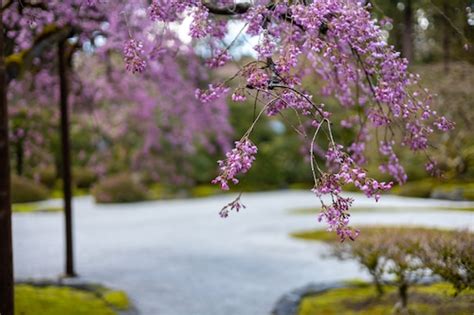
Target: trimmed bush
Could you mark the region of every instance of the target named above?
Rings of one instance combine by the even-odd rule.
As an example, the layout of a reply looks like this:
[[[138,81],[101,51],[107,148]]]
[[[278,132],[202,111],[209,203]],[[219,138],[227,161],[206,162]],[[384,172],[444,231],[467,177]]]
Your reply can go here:
[[[384,294],[383,277],[388,260],[383,257],[387,254],[388,249],[381,240],[383,237],[383,230],[375,231],[367,235],[363,235],[355,242],[346,242],[342,244],[333,246],[332,249],[332,255],[342,260],[353,259],[357,261],[371,276],[378,297],[380,297]]]
[[[54,187],[56,183],[57,177],[56,170],[53,166],[49,166],[47,167],[43,167],[39,169],[35,172],[36,174],[35,176],[41,183],[42,184],[50,189]]]
[[[81,167],[79,168],[75,168],[73,171],[73,180],[76,187],[82,189],[88,189],[93,186],[93,185],[97,180],[97,176],[93,171],[88,168],[85,168]]]
[[[92,188],[92,193],[97,203],[122,203],[143,201],[148,199],[146,189],[140,182],[137,177],[127,173],[123,173],[104,178]]]
[[[431,196],[431,192],[435,186],[435,184],[432,179],[423,180],[405,183],[405,184],[394,188],[394,192],[398,195],[409,197],[429,198]]]
[[[17,176],[13,174],[11,181],[11,193],[12,203],[19,203],[39,201],[47,199],[49,195],[47,188],[41,184],[27,178]]]
[[[439,276],[446,281],[452,284],[457,294],[466,289],[474,289],[474,235],[467,231],[454,231],[447,237],[440,237],[433,233],[424,233],[421,251],[418,251],[418,256],[424,264],[431,270],[433,274]]]
[[[351,259],[355,260],[370,273],[379,298],[384,294],[384,276],[390,276],[391,282],[397,289],[399,298],[398,309],[402,311],[407,311],[409,296],[409,289],[423,277],[427,275],[439,276],[451,284],[456,292],[474,288],[474,259],[473,234],[468,231],[451,231],[422,228],[382,227],[364,227],[358,240],[351,242],[337,243],[335,238],[327,239],[320,231],[292,234],[296,237],[307,239],[320,240],[327,242],[332,245],[332,254],[339,259]]]
[[[459,182],[461,183],[446,183],[435,187],[431,193],[431,197],[440,199],[457,200],[474,200],[474,183],[468,183],[470,182],[465,183]]]

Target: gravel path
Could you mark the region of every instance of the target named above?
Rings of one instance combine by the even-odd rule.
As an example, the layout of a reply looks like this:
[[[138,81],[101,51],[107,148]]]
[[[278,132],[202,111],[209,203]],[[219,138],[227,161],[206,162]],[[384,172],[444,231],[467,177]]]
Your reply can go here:
[[[326,245],[292,239],[287,235],[291,232],[321,227],[315,216],[290,214],[289,209],[314,206],[319,203],[311,193],[296,191],[278,191],[276,192],[244,194],[243,199],[247,209],[226,219],[218,218],[217,211],[233,197],[227,194],[210,198],[149,202],[124,205],[95,205],[90,197],[75,198],[74,206],[76,257],[77,270],[83,280],[103,283],[109,286],[126,290],[143,315],[267,315],[279,297],[290,290],[310,282],[330,282],[357,277],[367,278],[354,264],[321,257]],[[20,279],[55,277],[61,273],[63,264],[63,217],[59,212],[38,214],[15,214],[13,219],[15,274]],[[474,204],[384,196],[375,210],[353,212],[353,224],[409,224],[456,228],[467,227],[474,230],[474,212],[431,210],[435,207],[472,207]],[[357,207],[374,207],[375,203],[355,194]],[[48,204],[59,204],[57,199]]]

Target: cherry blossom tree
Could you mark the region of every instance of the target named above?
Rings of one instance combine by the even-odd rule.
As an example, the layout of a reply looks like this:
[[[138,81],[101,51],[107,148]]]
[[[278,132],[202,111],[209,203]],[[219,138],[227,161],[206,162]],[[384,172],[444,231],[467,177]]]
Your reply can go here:
[[[396,182],[401,184],[406,181],[406,175],[395,150],[401,146],[428,156],[427,170],[436,174],[436,162],[429,159],[429,137],[435,130],[448,131],[454,124],[432,110],[432,95],[418,83],[419,77],[408,70],[408,62],[387,43],[379,24],[370,14],[370,3],[356,0],[257,0],[251,1],[215,0],[188,0],[116,1],[94,0],[44,1],[1,1],[4,52],[8,55],[1,76],[8,81],[36,68],[55,69],[59,58],[63,109],[69,100],[64,70],[69,70],[74,54],[78,49],[97,54],[108,61],[112,51],[122,50],[128,76],[112,73],[110,78],[125,95],[127,99],[139,101],[138,117],[151,117],[158,110],[168,116],[160,128],[179,128],[167,135],[166,140],[187,150],[192,147],[186,139],[202,139],[200,131],[208,131],[220,143],[228,132],[222,100],[229,95],[235,103],[250,99],[260,106],[248,130],[219,163],[220,173],[214,182],[226,190],[239,182],[238,175],[249,171],[256,158],[258,145],[252,142],[252,132],[262,116],[290,112],[295,114],[302,123],[294,129],[308,142],[309,170],[314,178],[313,191],[321,203],[320,219],[343,240],[356,238],[359,232],[349,225],[351,199],[343,195],[343,187],[351,183],[367,196],[376,200]],[[238,36],[257,39],[255,59],[241,66],[236,73],[223,81],[203,76],[199,62],[202,56],[206,57],[205,65],[213,69],[222,67],[233,60],[231,49],[238,44]],[[9,166],[6,162],[0,173],[2,241],[11,249],[10,208],[8,201]],[[385,162],[379,168],[394,179],[390,182],[379,182],[364,168],[368,159],[366,147],[374,142]],[[331,116],[335,111],[348,113],[342,127],[353,129],[354,138],[347,144],[337,143],[333,134],[335,126]],[[8,302],[1,314],[13,315],[11,268],[1,276],[0,297]],[[3,160],[7,155],[8,141],[6,115],[6,102],[2,100],[2,117],[0,151]],[[148,135],[144,147],[148,149],[158,146],[155,127],[144,122],[143,127]],[[181,42],[175,28],[186,21],[190,21],[189,36],[194,40],[189,43]],[[221,210],[222,217],[242,208],[240,196]],[[320,83],[320,93],[311,93],[305,83],[306,78],[316,78]],[[326,106],[319,98],[331,95],[339,101],[339,107]],[[11,266],[11,251],[0,252],[0,263]],[[236,27],[241,28],[234,40],[224,40],[229,30]],[[148,88],[136,90],[139,80],[129,84],[129,76],[135,79],[139,77]],[[153,82],[161,83],[164,88],[153,94]],[[193,42],[205,47],[205,53],[198,54]],[[155,97],[165,97],[166,104],[152,102]],[[317,161],[316,154],[324,156],[324,164]],[[47,49],[58,46],[59,55]],[[183,123],[173,124],[176,118],[184,118]],[[4,96],[7,85],[0,84]]]
[[[294,111],[308,128],[300,128],[309,144],[310,168],[314,178],[313,192],[320,199],[322,208],[319,218],[340,236],[341,240],[354,238],[360,233],[349,225],[349,209],[354,199],[342,196],[343,185],[352,184],[367,196],[376,200],[396,182],[402,184],[408,179],[395,150],[399,146],[427,155],[426,170],[436,174],[436,162],[429,159],[429,137],[435,130],[448,131],[455,125],[432,109],[432,95],[418,83],[420,77],[408,71],[408,62],[388,44],[379,24],[370,14],[371,3],[347,0],[299,1],[253,1],[249,2],[180,0],[168,1],[154,0],[147,8],[148,19],[155,22],[158,28],[165,29],[191,18],[189,35],[195,40],[207,45],[210,56],[205,63],[211,68],[220,68],[232,60],[230,50],[235,41],[224,43],[223,38],[232,24],[240,20],[241,32],[259,39],[254,47],[256,58],[239,69],[235,75],[224,81],[209,82],[208,88],[196,90],[196,97],[205,105],[228,94],[237,102],[251,98],[261,104],[261,110],[248,130],[219,164],[221,173],[213,182],[228,190],[231,184],[239,183],[237,174],[249,172],[257,153],[257,147],[251,140],[252,131],[262,115],[275,115],[284,111]],[[125,45],[124,58],[128,69],[134,73],[141,72],[156,62],[153,55],[142,50],[144,31],[129,40]],[[364,167],[367,161],[366,148],[370,142],[374,142],[385,162],[380,165],[380,171],[387,173],[394,179],[390,182],[381,182],[371,176]],[[355,136],[349,145],[334,142],[332,113],[340,110],[347,112],[347,119],[343,120],[344,127],[354,129]],[[339,101],[340,107],[330,108],[316,100],[318,96],[310,94],[303,83],[307,77],[317,77],[321,83],[320,96],[332,95]],[[240,197],[226,206],[221,214],[228,215],[229,210],[240,210]],[[325,165],[319,165],[315,156],[316,148],[324,150]],[[156,39],[155,44],[163,54],[173,53],[162,45],[160,39]],[[100,1],[94,4],[100,8]]]

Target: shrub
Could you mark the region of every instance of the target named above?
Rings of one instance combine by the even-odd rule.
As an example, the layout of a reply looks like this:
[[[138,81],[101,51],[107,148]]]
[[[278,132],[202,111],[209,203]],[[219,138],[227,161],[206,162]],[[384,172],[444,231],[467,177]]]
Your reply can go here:
[[[439,276],[446,281],[452,284],[457,294],[466,289],[470,288],[474,288],[474,239],[473,234],[468,231],[456,231],[442,237],[432,234],[434,233],[424,235],[424,240],[422,249],[419,253],[419,257],[427,267],[431,270],[433,274]]]
[[[408,229],[389,229],[384,235],[383,241],[387,249],[385,256],[388,262],[385,272],[390,275],[394,275],[394,284],[397,288],[399,297],[399,307],[402,311],[406,311],[408,306],[408,292],[409,288],[424,276],[427,268],[421,262],[417,255],[420,248],[420,240],[417,236],[425,230],[419,229],[410,230]]]
[[[371,277],[377,293],[377,297],[381,297],[384,293],[383,282],[383,277],[387,262],[385,256],[387,252],[387,248],[382,240],[383,240],[382,230],[378,230],[371,233],[365,234],[359,237],[356,242],[347,242],[333,246],[332,255],[342,260],[353,259],[357,261],[361,266],[367,270]]]
[[[435,198],[453,200],[474,200],[474,183],[466,183],[461,182],[457,183],[446,183],[438,186],[434,188],[431,194],[431,197]]]
[[[431,192],[435,185],[435,183],[431,179],[423,180],[405,183],[404,185],[396,187],[394,190],[395,193],[402,196],[412,197],[427,198],[431,197]]]
[[[408,291],[410,287],[424,276],[430,273],[438,276],[451,283],[457,292],[474,287],[474,259],[473,234],[468,231],[447,231],[419,228],[362,228],[363,233],[356,241],[352,242],[337,243],[334,239],[328,240],[321,237],[321,240],[329,242],[332,246],[332,255],[340,259],[354,259],[370,273],[379,298],[383,293],[383,276],[392,274],[393,284],[397,287],[399,298],[398,305],[402,311],[406,311],[408,302]],[[295,235],[304,238],[320,239],[316,233],[306,233]]]
[[[92,171],[88,168],[81,167],[79,168],[75,168],[73,171],[73,179],[74,183],[77,188],[85,189],[89,189],[95,183],[97,179],[97,175]]]
[[[17,176],[13,174],[11,181],[11,193],[12,203],[20,203],[38,201],[44,200],[48,198],[48,189],[41,184],[27,178]]]
[[[122,174],[114,175],[103,179],[92,188],[92,193],[97,203],[121,203],[142,201],[148,199],[147,197],[146,188],[141,184],[137,178],[131,174],[125,173]]]
[[[42,184],[50,189],[54,187],[56,183],[57,177],[56,169],[52,166],[47,166],[49,167],[43,167],[37,170],[35,176],[39,181]]]

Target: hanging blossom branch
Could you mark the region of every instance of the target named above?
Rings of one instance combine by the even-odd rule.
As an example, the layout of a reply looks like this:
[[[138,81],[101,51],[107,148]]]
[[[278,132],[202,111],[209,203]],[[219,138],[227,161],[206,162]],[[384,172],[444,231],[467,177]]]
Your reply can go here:
[[[335,231],[342,240],[356,238],[359,232],[349,225],[350,208],[354,200],[342,196],[343,186],[352,184],[368,197],[379,200],[381,194],[392,187],[393,182],[380,182],[370,176],[363,166],[368,159],[365,149],[371,133],[375,134],[380,155],[386,160],[380,166],[380,170],[391,175],[394,181],[403,184],[408,178],[397,156],[397,147],[406,147],[414,152],[421,151],[428,155],[430,135],[437,129],[444,132],[453,128],[454,124],[444,117],[440,117],[432,107],[432,97],[428,91],[418,86],[419,76],[409,73],[407,60],[385,42],[380,27],[370,14],[370,4],[352,0],[285,1],[256,0],[251,3],[237,3],[231,0],[201,1],[194,0],[153,0],[148,9],[150,20],[163,23],[180,22],[190,11],[192,17],[190,36],[197,40],[205,40],[214,52],[206,63],[211,68],[222,67],[231,60],[228,47],[222,46],[228,20],[240,18],[246,25],[245,33],[250,36],[258,36],[260,40],[254,48],[258,56],[257,60],[245,65],[227,81],[210,83],[207,90],[196,90],[195,97],[205,104],[224,97],[231,91],[230,81],[238,82],[232,93],[232,101],[242,102],[255,92],[255,99],[264,105],[262,112],[269,116],[280,115],[286,110],[296,112],[299,119],[303,118],[313,130],[309,149],[312,172],[315,182],[312,190],[321,201],[322,207],[319,219],[326,222],[329,230]],[[238,184],[237,174],[249,172],[258,149],[250,140],[250,134],[260,114],[249,130],[219,164],[221,173],[213,182],[227,191],[229,183]],[[321,95],[335,97],[348,118],[342,121],[344,128],[359,128],[353,142],[346,146],[334,140],[332,114],[335,109],[318,103],[303,87],[303,79],[308,75],[316,76],[322,84]],[[229,209],[240,209],[240,195],[234,202],[223,208],[226,217]],[[317,147],[323,151],[324,167],[318,165],[314,153]],[[143,70],[134,66],[136,53],[126,60],[130,69]],[[430,159],[425,168],[433,174],[436,163]],[[353,112],[357,112],[365,119],[351,119]],[[378,141],[379,131],[383,132],[384,140]]]

